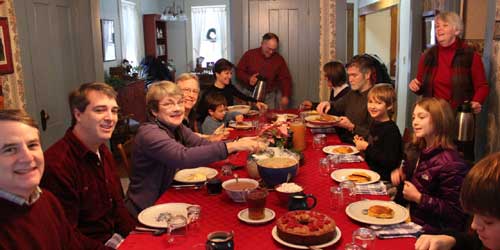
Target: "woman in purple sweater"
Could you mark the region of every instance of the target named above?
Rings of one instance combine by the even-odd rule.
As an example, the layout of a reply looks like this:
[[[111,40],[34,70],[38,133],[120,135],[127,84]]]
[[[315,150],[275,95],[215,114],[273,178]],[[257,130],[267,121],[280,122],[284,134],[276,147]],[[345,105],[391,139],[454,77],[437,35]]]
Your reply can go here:
[[[230,142],[211,142],[202,138],[183,125],[184,113],[183,92],[178,86],[171,82],[163,81],[151,84],[146,95],[147,109],[150,121],[140,126],[134,142],[132,175],[130,177],[130,184],[127,194],[126,205],[130,212],[135,215],[144,209],[152,205],[166,190],[171,184],[176,171],[180,169],[197,167],[225,159],[229,154],[239,151],[248,151],[255,152],[263,149],[267,146],[253,138],[244,138]]]
[[[425,233],[439,233],[445,229],[464,230],[466,216],[459,204],[459,194],[463,180],[469,169],[467,165],[453,145],[454,118],[450,105],[442,99],[432,98],[424,98],[416,103],[413,113],[413,143],[417,149],[418,155],[416,166],[412,168],[407,164],[402,168],[394,170],[391,174],[391,180],[394,185],[402,184],[402,192],[404,199],[410,203],[410,211],[412,221],[423,226]]]

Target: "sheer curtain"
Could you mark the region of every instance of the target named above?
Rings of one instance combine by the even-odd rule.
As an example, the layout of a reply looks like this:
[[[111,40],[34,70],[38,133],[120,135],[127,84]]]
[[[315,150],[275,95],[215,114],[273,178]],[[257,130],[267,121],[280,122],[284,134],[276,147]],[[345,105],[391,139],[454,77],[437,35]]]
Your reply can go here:
[[[139,21],[135,3],[123,0],[121,1],[122,5],[122,29],[123,44],[122,42],[123,59],[127,59],[133,66],[137,66],[140,62],[138,57],[139,51],[138,53],[139,46],[138,42],[139,26]]]
[[[225,4],[220,6],[200,6],[192,7],[192,26],[193,62],[196,62],[196,58],[200,56],[205,58],[204,62],[214,62],[219,59],[228,57],[227,38],[227,13]],[[216,40],[211,40],[207,39],[208,30],[213,28],[216,32]]]

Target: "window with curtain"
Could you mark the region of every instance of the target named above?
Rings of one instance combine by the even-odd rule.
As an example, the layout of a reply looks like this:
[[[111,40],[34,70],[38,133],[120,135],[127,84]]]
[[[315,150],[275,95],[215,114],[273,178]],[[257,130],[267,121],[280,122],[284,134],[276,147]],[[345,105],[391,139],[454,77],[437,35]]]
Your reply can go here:
[[[138,49],[139,49],[138,37],[139,35],[139,22],[138,13],[136,8],[136,4],[130,1],[122,0],[121,3],[121,14],[122,39],[122,46],[123,58],[128,60],[132,66],[137,66],[140,62]]]
[[[196,62],[197,57],[204,57],[204,67],[207,62],[214,62],[221,58],[228,58],[227,37],[227,12],[226,5],[215,5],[213,6],[194,6],[191,8],[193,56],[193,62]]]

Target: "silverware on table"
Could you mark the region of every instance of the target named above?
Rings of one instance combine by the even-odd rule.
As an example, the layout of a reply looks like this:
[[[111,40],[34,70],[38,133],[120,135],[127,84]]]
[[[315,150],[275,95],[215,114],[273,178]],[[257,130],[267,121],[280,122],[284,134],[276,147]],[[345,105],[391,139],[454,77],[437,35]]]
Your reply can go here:
[[[160,229],[144,227],[137,226],[129,233],[132,234],[151,234],[155,236],[159,236],[167,232],[167,229]]]
[[[196,190],[200,189],[203,185],[204,184],[180,184],[178,185],[172,185],[169,187],[176,189],[192,189]]]

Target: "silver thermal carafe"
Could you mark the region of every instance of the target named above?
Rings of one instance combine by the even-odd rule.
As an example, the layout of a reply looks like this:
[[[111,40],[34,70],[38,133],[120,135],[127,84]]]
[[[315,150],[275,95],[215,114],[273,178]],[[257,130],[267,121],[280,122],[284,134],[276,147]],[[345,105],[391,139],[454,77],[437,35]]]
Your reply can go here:
[[[456,121],[457,129],[457,141],[462,142],[464,142],[473,141],[474,137],[474,116],[472,112],[471,102],[464,102],[464,103],[458,106],[457,111]]]
[[[266,88],[266,84],[265,77],[264,79],[261,75],[257,76],[257,81],[253,91],[252,97],[258,101],[261,102],[263,102],[265,98]]]

